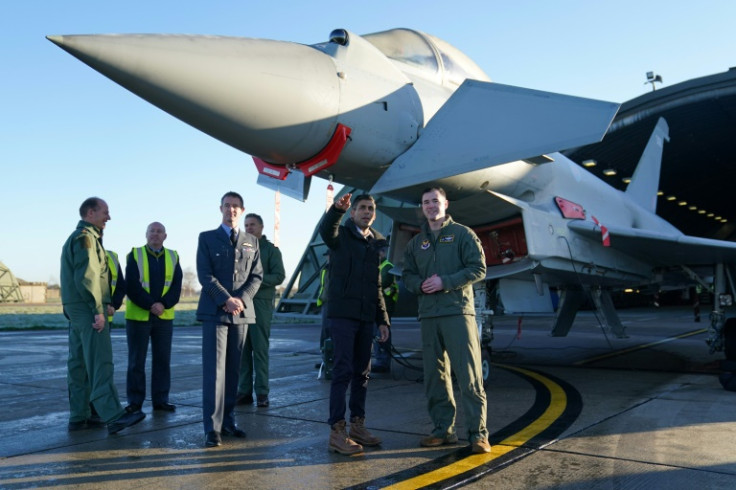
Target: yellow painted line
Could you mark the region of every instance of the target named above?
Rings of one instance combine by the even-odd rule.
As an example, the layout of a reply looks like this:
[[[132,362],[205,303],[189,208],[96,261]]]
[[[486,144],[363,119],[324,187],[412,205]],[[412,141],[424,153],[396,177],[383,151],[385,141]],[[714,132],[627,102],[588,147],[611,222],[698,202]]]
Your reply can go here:
[[[657,341],[628,348],[619,350],[605,354],[574,362],[573,365],[582,365],[601,360],[644,349],[676,340],[708,332],[705,328],[666,338]]]
[[[476,468],[504,455],[521,446],[546,429],[563,414],[567,404],[567,398],[563,389],[555,382],[537,373],[520,368],[508,366],[502,368],[519,372],[542,383],[548,390],[550,394],[550,404],[542,415],[520,431],[510,436],[492,447],[491,453],[481,454],[473,454],[461,460],[438,469],[389,486],[384,488],[394,490],[414,489],[434,484],[461,474]]]

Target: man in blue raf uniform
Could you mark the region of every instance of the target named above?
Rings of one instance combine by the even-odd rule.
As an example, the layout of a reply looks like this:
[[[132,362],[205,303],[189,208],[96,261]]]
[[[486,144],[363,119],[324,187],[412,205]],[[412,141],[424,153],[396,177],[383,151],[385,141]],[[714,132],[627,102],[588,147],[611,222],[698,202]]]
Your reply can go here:
[[[197,310],[197,319],[202,322],[203,406],[203,419],[206,447],[221,446],[221,434],[243,438],[246,432],[236,426],[234,417],[241,357],[248,325],[256,321],[253,299],[261,284],[263,275],[261,264],[258,240],[237,227],[244,208],[242,196],[234,192],[227,192],[221,199],[222,224],[215,230],[203,232],[199,235],[197,254],[197,273],[202,289]]]

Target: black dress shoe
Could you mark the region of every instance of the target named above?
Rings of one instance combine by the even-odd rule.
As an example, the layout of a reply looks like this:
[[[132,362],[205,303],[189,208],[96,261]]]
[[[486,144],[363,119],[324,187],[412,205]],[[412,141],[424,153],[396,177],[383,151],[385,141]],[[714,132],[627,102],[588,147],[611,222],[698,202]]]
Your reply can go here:
[[[257,407],[268,407],[269,405],[269,400],[268,395],[257,395]]]
[[[132,426],[142,421],[145,417],[145,413],[138,411],[140,412],[126,412],[120,417],[116,420],[112,422],[107,425],[109,434],[115,434],[124,429]]]
[[[89,428],[86,420],[82,420],[84,421],[69,422],[68,425],[68,431],[75,431],[84,430]]]
[[[167,403],[154,404],[152,408],[156,411],[160,411],[173,412],[176,410],[176,406],[170,403],[166,402]]]
[[[140,413],[142,408],[141,404],[132,404],[132,403],[125,407],[125,411],[128,413]]]
[[[252,405],[254,401],[253,398],[252,394],[239,394],[236,399],[236,405]]]
[[[100,416],[96,414],[92,414],[86,421],[87,427],[90,428],[100,428],[105,426],[106,425]]]
[[[246,436],[246,432],[236,426],[231,426],[233,427],[223,427],[222,430],[222,434],[226,436],[231,436],[239,438],[245,438]]]
[[[216,447],[222,444],[221,438],[219,433],[215,431],[211,431],[206,434],[205,443],[205,447]]]
[[[100,417],[96,415],[92,415],[87,419],[83,421],[68,422],[68,432],[90,429],[105,427],[105,424]]]

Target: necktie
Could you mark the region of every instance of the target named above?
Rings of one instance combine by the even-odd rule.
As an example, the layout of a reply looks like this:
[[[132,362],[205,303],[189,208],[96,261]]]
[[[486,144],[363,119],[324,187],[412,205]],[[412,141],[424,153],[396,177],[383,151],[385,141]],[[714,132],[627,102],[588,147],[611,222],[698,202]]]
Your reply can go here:
[[[235,247],[237,243],[237,235],[235,229],[231,229],[230,236],[230,240],[233,247]]]

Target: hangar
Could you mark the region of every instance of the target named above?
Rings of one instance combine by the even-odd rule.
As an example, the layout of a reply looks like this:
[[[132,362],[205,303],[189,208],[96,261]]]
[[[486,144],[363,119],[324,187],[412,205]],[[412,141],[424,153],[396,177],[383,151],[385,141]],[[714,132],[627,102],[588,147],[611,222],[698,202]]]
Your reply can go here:
[[[688,235],[729,240],[736,239],[736,208],[732,199],[732,186],[736,181],[736,67],[732,67],[726,72],[694,79],[657,89],[623,103],[608,132],[601,142],[565,151],[565,155],[580,164],[587,162],[586,168],[594,174],[617,189],[625,190],[626,179],[630,178],[649,137],[659,117],[666,118],[670,129],[670,141],[664,147],[657,214]]]

